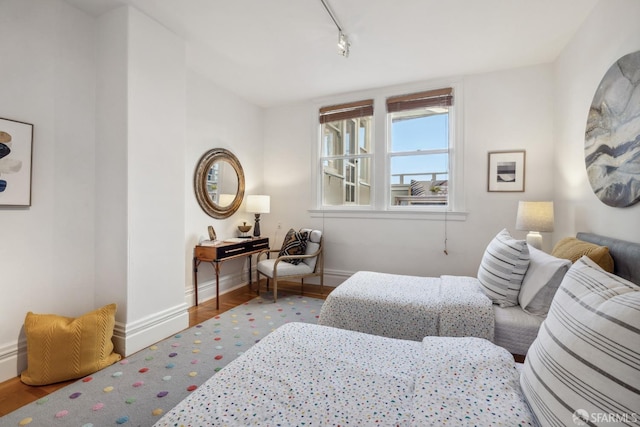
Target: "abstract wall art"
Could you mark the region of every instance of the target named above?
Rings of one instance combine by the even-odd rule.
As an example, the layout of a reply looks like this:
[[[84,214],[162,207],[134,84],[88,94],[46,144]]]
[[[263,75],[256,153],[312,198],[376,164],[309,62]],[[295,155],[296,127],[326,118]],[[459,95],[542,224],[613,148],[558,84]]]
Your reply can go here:
[[[18,121],[0,118],[0,206],[31,206],[31,177],[32,153],[33,125]]]
[[[590,108],[585,131],[585,164],[589,182],[596,196],[604,203],[613,207],[628,207],[640,201],[640,51],[623,56],[611,66],[602,79],[596,91]]]
[[[516,151],[496,151],[488,153],[488,184],[487,191],[492,192],[523,192],[525,189],[525,156],[526,154],[524,150],[518,150]]]

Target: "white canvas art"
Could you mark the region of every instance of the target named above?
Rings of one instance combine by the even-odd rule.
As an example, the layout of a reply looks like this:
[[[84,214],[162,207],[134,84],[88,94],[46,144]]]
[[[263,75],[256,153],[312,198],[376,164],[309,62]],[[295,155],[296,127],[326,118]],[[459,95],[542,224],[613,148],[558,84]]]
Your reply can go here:
[[[31,170],[32,148],[33,125],[8,119],[0,119],[0,205],[9,206],[31,206]]]

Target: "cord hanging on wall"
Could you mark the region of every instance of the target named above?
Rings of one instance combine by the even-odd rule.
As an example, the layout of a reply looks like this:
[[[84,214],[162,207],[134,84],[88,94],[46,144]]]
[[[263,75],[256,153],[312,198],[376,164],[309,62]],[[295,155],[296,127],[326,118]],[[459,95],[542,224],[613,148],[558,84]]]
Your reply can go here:
[[[337,19],[335,15],[330,8],[326,0],[320,0],[324,7],[336,26],[338,30],[338,40],[337,44],[338,48],[338,53],[345,57],[349,57],[350,46],[350,42],[348,37],[343,30]]]

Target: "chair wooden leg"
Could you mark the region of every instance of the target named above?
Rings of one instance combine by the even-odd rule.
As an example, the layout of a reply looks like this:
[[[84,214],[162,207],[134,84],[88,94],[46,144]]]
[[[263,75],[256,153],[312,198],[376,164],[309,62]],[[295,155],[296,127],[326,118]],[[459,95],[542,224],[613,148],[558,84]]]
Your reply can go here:
[[[301,278],[301,295],[305,294],[304,293],[304,278]]]
[[[257,271],[256,272],[257,293],[258,297],[260,294],[260,273],[261,272]],[[252,285],[252,284],[250,281],[250,290]]]
[[[277,301],[277,280],[278,279],[274,278],[273,289],[274,303],[278,302]]]

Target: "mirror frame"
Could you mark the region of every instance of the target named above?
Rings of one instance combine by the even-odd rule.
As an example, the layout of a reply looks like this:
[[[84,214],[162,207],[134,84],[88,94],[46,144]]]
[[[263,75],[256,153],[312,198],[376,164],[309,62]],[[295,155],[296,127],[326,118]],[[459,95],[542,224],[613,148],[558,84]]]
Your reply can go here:
[[[197,165],[194,176],[194,186],[196,198],[201,208],[210,216],[214,218],[221,219],[229,217],[238,210],[243,200],[245,189],[245,179],[242,167],[237,157],[228,150],[221,148],[214,148],[204,153],[200,159]],[[206,190],[206,183],[207,175],[215,161],[226,161],[231,165],[236,173],[238,180],[238,189],[234,199],[230,205],[223,207],[212,201]]]

